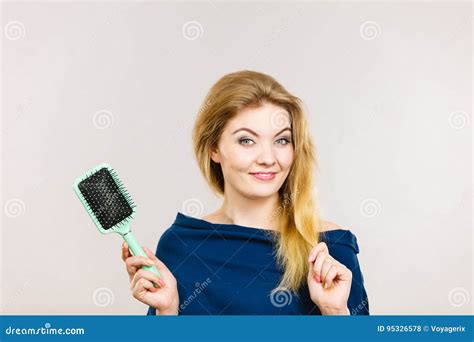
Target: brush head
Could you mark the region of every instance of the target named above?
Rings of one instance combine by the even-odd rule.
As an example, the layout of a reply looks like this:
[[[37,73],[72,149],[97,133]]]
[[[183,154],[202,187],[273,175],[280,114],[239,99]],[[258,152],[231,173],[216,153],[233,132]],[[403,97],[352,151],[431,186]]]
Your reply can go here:
[[[129,221],[135,212],[135,206],[131,198],[113,169],[102,164],[75,182],[75,189],[84,205],[98,227],[101,232],[118,229]]]

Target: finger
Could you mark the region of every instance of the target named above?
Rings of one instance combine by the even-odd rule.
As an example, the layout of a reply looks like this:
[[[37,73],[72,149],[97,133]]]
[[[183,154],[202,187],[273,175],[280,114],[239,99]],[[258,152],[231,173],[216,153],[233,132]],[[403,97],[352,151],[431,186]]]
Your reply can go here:
[[[151,291],[151,288],[154,288],[153,284],[149,281],[143,278],[141,278],[131,289],[134,297],[140,300],[142,298],[143,298],[147,291]]]
[[[132,255],[130,254],[128,244],[124,241],[122,244],[122,250],[121,248],[122,254],[122,260],[124,261],[129,257]]]
[[[314,247],[313,248],[310,252],[308,259],[309,262],[314,262],[318,253],[321,251],[323,251],[329,254],[329,251],[327,246],[326,243],[322,242],[320,242]]]
[[[333,266],[339,267],[344,266],[344,265],[340,263],[340,262],[330,255],[329,254],[326,256],[326,260]],[[327,277],[327,272],[329,271],[329,267],[327,270],[322,270],[322,278],[323,276],[322,282],[326,281],[325,280],[325,277]]]
[[[143,249],[147,255],[151,260],[153,260],[157,259],[155,255],[148,247],[144,246],[142,246]]]
[[[339,279],[343,281],[352,281],[352,271],[344,265],[341,264],[338,270],[339,271],[338,274]]]
[[[151,292],[156,292],[157,290],[153,284],[153,283],[147,280],[142,280],[141,284],[143,288]]]
[[[131,280],[133,276],[134,276],[138,269],[137,267],[130,266],[126,265],[126,268],[128,275],[129,273],[130,279]]]
[[[321,278],[321,271],[322,267],[327,255],[324,251],[320,251],[317,255],[313,266],[314,274],[320,281]]]
[[[141,269],[140,270],[136,272],[139,272],[140,276],[160,286],[164,286],[165,285],[165,281],[153,272],[149,270]]]
[[[334,265],[329,269],[328,273],[325,278],[325,282],[324,283],[326,287],[330,287],[332,286],[337,275],[339,271],[338,268],[338,266]]]
[[[143,265],[150,266],[154,265],[154,262],[145,257],[141,256],[130,256],[132,257],[128,257],[125,261],[127,271],[131,279],[134,275],[135,275],[139,268],[141,268]]]
[[[135,267],[139,268],[142,266],[151,266],[155,265],[155,262],[152,260],[146,257],[142,256],[130,256],[132,257],[128,257],[125,262],[126,262],[127,266],[131,267]]]
[[[164,271],[164,273],[171,274],[171,272],[163,262],[154,255],[152,251],[146,247],[143,247],[146,253],[150,258],[151,259],[155,261],[155,263],[154,263],[159,271]]]
[[[326,281],[326,277],[328,272],[333,266],[333,264],[329,257],[326,257],[321,270],[321,283],[323,283],[323,285]]]
[[[135,274],[131,282],[131,288],[135,287],[137,282],[141,279],[145,279],[156,284],[160,286],[164,286],[165,284],[163,280],[159,278],[156,274],[150,271],[142,269],[139,269]]]

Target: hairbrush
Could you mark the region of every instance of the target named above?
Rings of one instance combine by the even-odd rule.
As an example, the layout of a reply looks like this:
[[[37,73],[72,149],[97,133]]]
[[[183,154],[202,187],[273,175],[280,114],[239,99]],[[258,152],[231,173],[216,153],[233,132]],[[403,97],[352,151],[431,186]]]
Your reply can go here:
[[[131,221],[134,217],[136,213],[136,206],[115,171],[108,164],[104,163],[95,167],[74,181],[73,188],[82,203],[100,232],[104,234],[113,233],[119,233],[128,245],[133,254],[148,257],[143,250],[131,230]],[[154,272],[157,276],[162,277],[155,266],[147,266],[145,265],[140,268]]]

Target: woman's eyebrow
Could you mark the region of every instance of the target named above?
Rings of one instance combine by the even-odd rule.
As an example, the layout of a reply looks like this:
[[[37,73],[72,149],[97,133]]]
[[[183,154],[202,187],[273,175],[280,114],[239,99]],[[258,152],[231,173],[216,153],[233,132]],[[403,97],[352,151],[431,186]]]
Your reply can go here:
[[[257,137],[259,137],[259,135],[255,132],[252,130],[248,128],[243,127],[236,130],[232,133],[232,135],[240,131],[244,130],[249,132]],[[276,136],[287,130],[291,131],[291,127],[286,127],[276,134],[274,135]]]

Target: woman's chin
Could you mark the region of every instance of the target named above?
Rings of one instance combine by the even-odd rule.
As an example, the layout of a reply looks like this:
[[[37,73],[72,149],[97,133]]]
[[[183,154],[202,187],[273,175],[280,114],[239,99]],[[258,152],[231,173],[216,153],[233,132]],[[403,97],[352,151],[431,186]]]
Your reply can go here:
[[[259,191],[256,190],[258,189],[253,188],[251,191],[247,192],[249,198],[256,199],[262,199],[272,197],[278,195],[278,189],[276,189],[273,187],[266,189],[262,189]]]

